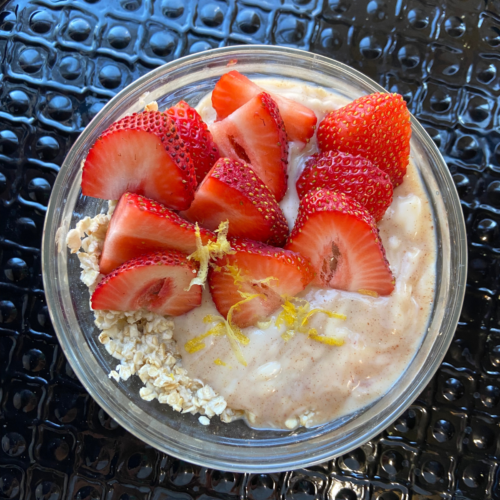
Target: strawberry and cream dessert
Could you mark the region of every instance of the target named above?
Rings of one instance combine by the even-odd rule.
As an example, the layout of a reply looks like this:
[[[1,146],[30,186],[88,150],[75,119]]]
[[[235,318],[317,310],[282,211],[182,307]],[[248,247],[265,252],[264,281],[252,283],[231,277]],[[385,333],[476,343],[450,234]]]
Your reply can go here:
[[[207,425],[216,414],[225,422],[244,417],[253,428],[292,428],[322,424],[361,409],[380,398],[398,379],[412,359],[425,334],[434,299],[436,250],[433,216],[418,170],[410,160],[410,116],[399,94],[374,94],[350,102],[321,88],[271,80],[252,81],[234,70],[222,76],[212,92],[194,109],[183,101],[161,113],[153,103],[143,112],[121,119],[105,131],[89,152],[82,173],[82,194],[110,201],[108,213],[85,218],[68,235],[68,246],[79,256],[102,344],[120,363],[109,375],[120,381],[135,375],[142,379],[141,398],[170,405],[175,410],[199,415],[200,423]]]

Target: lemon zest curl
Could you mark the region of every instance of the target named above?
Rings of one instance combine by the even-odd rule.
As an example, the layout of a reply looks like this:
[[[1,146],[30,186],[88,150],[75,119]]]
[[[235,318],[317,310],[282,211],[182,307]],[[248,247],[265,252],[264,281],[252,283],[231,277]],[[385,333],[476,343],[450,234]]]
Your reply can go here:
[[[325,314],[331,318],[346,320],[346,315],[318,308],[312,309],[308,301],[304,299],[296,297],[283,296],[284,302],[281,306],[283,310],[279,314],[275,323],[277,327],[286,325],[288,329],[280,336],[287,342],[298,332],[307,335],[312,340],[328,345],[340,346],[344,344],[344,340],[335,338],[335,337],[320,335],[315,328],[307,328],[307,323],[312,316],[319,313]],[[302,305],[295,304],[291,301],[302,303]]]
[[[185,344],[184,348],[189,353],[194,353],[206,347],[204,340],[211,335],[218,336],[226,335],[228,339],[231,347],[237,359],[243,366],[248,366],[241,350],[240,345],[248,345],[250,340],[242,331],[239,327],[232,322],[233,312],[241,306],[257,297],[267,298],[261,294],[251,294],[238,291],[243,299],[232,306],[229,310],[226,319],[220,316],[214,315],[208,315],[203,318],[203,322],[208,323],[218,322],[215,326],[203,334],[193,338]]]
[[[229,221],[222,221],[216,231],[217,235],[216,241],[210,241],[204,246],[201,237],[200,229],[197,222],[195,226],[196,250],[186,258],[190,260],[196,260],[199,264],[199,269],[196,277],[192,279],[186,291],[189,291],[193,285],[201,285],[204,289],[208,274],[209,264],[211,260],[216,260],[225,255],[235,254],[227,238],[229,226]]]
[[[240,288],[240,283],[262,284],[269,285],[272,281],[276,281],[276,286],[279,282],[278,278],[271,276],[260,280],[254,279],[249,276],[241,274],[241,269],[237,266],[226,263],[224,267],[226,271],[225,274],[233,277],[234,284]]]

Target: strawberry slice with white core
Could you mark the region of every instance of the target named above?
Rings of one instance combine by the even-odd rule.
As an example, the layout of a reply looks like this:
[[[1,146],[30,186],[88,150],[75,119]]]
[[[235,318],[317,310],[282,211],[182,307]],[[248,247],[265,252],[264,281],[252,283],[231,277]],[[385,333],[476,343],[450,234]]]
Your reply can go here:
[[[310,261],[316,274],[312,284],[371,295],[389,295],[394,289],[394,280],[374,219],[364,207],[347,195],[325,189],[307,193],[301,201],[296,222],[285,248],[301,254]]]
[[[227,220],[229,224],[228,236],[250,238],[257,241],[263,241],[276,246],[284,246],[288,233],[288,224],[278,203],[268,188],[247,164],[222,157],[215,165],[199,187],[195,194],[195,198],[189,209],[180,215],[193,222],[197,222],[203,227],[213,230],[217,229],[221,221]]]
[[[170,250],[145,255],[128,261],[108,275],[100,282],[92,296],[91,301],[92,309],[97,310],[132,311],[143,309],[159,314],[177,316],[181,315],[200,305],[202,294],[201,286],[197,285],[192,286],[190,290],[186,291],[192,279],[196,274],[198,268],[188,260],[186,255],[176,251]]]
[[[249,240],[234,238],[229,240],[235,253],[223,257],[214,263],[214,267],[209,272],[209,285],[213,300],[219,313],[226,317],[231,307],[244,299],[240,293],[257,294],[261,295],[235,308],[232,318],[233,323],[242,328],[253,325],[258,321],[266,319],[269,315],[278,309],[287,297],[293,296],[302,291],[313,278],[313,274],[310,264],[300,255],[296,253]]]
[[[187,254],[193,253],[196,249],[195,226],[161,204],[150,199],[133,193],[125,193],[121,198],[113,213],[106,235],[99,265],[101,274],[107,274],[126,261],[151,252],[166,249],[177,250]],[[216,241],[214,233],[204,229],[200,229],[201,240],[204,245],[211,240]]]
[[[195,168],[183,142],[179,137],[175,124],[168,115],[155,111],[132,114],[120,120],[109,127],[95,143],[89,152],[84,164],[82,178],[82,193],[87,196],[98,198],[116,200],[125,192],[132,192],[146,196],[164,204],[170,209],[181,210],[188,208],[193,198],[196,185]]]
[[[218,120],[222,120],[228,116],[264,90],[245,76],[234,70],[223,75],[217,83],[212,93],[212,104],[217,114]],[[317,118],[315,114],[312,110],[301,104],[285,97],[275,94],[270,94],[278,106],[281,115],[283,119],[289,140],[306,143],[314,134]]]
[[[284,124],[277,107],[270,95],[264,92],[250,100],[222,121],[214,122],[211,127],[212,134],[223,156],[249,164],[254,171],[267,186],[279,202],[284,196],[287,186],[288,144]]]

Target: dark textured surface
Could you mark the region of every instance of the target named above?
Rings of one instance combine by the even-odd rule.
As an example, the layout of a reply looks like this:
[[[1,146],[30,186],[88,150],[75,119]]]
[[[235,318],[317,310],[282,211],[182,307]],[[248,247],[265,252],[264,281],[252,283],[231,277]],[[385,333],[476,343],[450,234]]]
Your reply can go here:
[[[499,142],[500,48],[500,1],[470,0],[427,1],[339,0],[104,0],[0,1],[0,467],[0,498],[49,500],[70,499],[87,500],[196,499],[306,500],[326,497],[332,500],[435,498],[500,499],[500,148]],[[461,196],[468,230],[470,257],[468,287],[461,321],[448,355],[431,384],[405,414],[382,435],[347,455],[309,470],[281,474],[243,475],[202,469],[161,454],[125,432],[94,403],[75,378],[59,347],[46,310],[40,271],[40,240],[45,210],[58,167],[80,131],[111,96],[150,69],[182,55],[224,45],[243,43],[272,43],[297,47],[327,55],[360,70],[390,90],[403,94],[445,156]]]

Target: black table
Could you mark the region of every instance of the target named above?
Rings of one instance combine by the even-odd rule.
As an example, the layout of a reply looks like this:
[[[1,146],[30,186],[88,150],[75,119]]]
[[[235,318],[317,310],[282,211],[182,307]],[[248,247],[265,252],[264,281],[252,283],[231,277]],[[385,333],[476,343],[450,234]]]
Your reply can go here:
[[[500,499],[500,310],[499,304],[500,240],[500,0],[370,0],[75,0],[0,1],[0,444],[0,498],[49,500],[86,499],[195,499],[308,500],[313,498],[398,500],[429,498]],[[470,259],[467,292],[461,320],[448,355],[431,384],[397,422],[363,447],[324,465],[288,473],[260,475],[235,474],[204,469],[164,455],[130,436],[102,411],[79,384],[59,347],[49,319],[42,286],[40,263],[41,234],[46,207],[57,171],[74,140],[110,97],[150,69],[183,55],[216,47],[244,43],[265,43],[297,47],[326,55],[357,68],[391,91],[401,93],[443,153],[459,190],[468,230]]]

